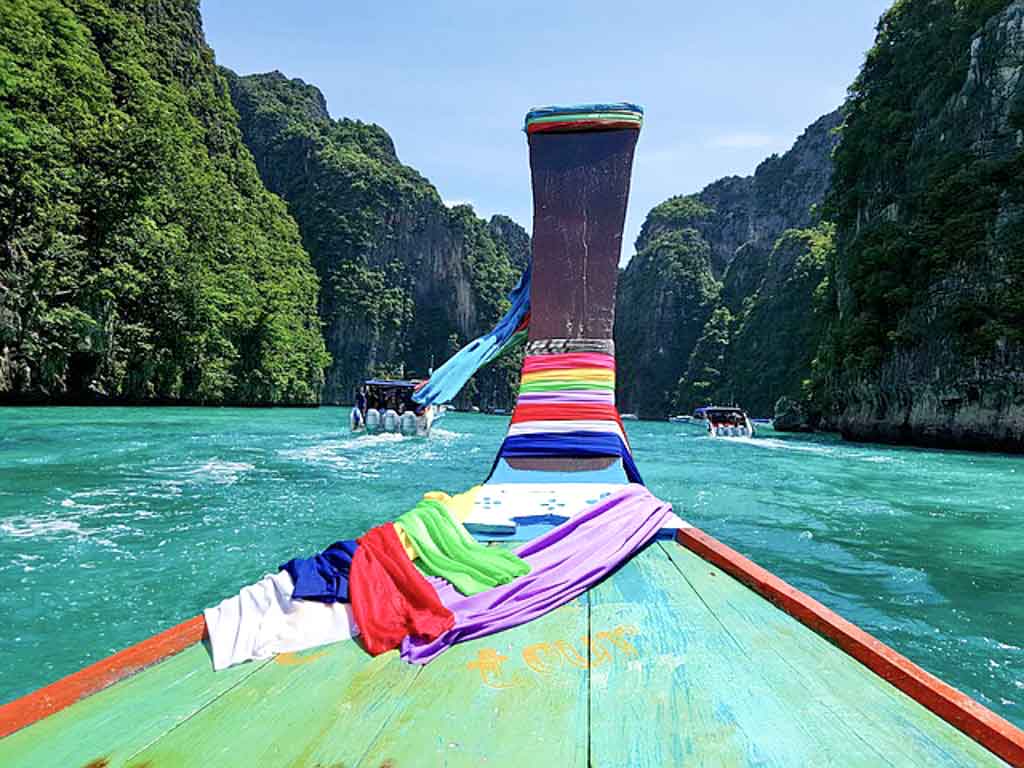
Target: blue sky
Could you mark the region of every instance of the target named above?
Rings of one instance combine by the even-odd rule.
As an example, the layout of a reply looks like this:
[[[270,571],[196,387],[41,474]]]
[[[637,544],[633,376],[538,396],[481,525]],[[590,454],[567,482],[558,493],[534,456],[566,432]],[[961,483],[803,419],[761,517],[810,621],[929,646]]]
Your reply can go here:
[[[532,208],[523,117],[528,107],[553,103],[626,100],[641,104],[647,113],[635,165],[623,260],[632,254],[634,240],[649,209],[673,194],[694,192],[726,174],[749,174],[770,153],[785,151],[808,124],[840,104],[873,39],[875,22],[890,2],[879,0],[764,1],[611,3],[604,0],[502,3],[433,1],[376,3],[246,0],[202,0],[205,30],[219,62],[243,74],[276,69],[320,87],[333,114],[378,123],[392,135],[400,158],[430,179],[447,202],[470,202],[481,216],[505,212],[530,230]]]

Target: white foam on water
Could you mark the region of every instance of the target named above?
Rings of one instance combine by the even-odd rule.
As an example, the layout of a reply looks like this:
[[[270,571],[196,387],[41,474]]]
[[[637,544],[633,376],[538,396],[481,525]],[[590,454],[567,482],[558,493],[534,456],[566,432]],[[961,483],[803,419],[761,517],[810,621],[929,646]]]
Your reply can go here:
[[[246,462],[235,462],[213,459],[200,467],[184,473],[194,480],[207,481],[217,484],[226,485],[234,484],[243,475],[255,469],[254,465]]]
[[[763,449],[801,452],[819,455],[833,455],[837,452],[833,447],[793,441],[788,441],[775,438],[725,438],[731,443],[755,446]],[[720,441],[723,438],[712,438]]]
[[[24,518],[20,520],[8,520],[0,523],[0,532],[17,539],[50,538],[69,535],[79,538],[86,538],[96,533],[95,531],[85,531],[77,521],[68,519],[46,518],[36,519]]]

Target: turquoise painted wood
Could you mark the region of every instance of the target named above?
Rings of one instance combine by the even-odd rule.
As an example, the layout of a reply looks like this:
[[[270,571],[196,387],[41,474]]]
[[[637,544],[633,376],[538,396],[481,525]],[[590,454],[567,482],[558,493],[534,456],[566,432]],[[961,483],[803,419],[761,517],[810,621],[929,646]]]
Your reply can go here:
[[[740,649],[737,658],[745,660],[746,675],[759,677],[795,719],[801,719],[819,738],[839,765],[950,766],[1005,766],[1004,762],[885,681],[839,649],[692,552],[674,544],[659,545],[691,589]]]
[[[591,693],[591,763],[595,766],[733,766],[886,765],[877,754],[849,733],[844,741],[831,732],[832,715],[824,722],[806,719],[807,700],[793,685],[777,691],[758,672],[759,660],[751,655],[686,582],[658,544],[638,555],[611,578],[591,591],[591,623],[593,627],[619,624],[635,626],[634,644],[638,652],[635,663],[593,670]]]
[[[5,738],[0,740],[0,766],[34,768],[68,768],[87,764],[116,766],[126,764],[133,756],[258,671],[265,662],[251,663],[218,673],[214,672],[207,652],[203,646],[195,645],[149,668]]]
[[[587,766],[588,603],[585,595],[538,620],[496,635],[456,646],[422,669],[414,686],[403,696],[394,716],[367,753],[362,764],[369,766],[509,766]]]

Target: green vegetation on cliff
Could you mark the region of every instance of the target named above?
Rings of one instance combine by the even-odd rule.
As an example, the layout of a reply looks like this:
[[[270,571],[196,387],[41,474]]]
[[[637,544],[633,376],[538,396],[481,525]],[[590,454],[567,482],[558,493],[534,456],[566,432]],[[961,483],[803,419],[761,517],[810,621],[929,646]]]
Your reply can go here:
[[[0,40],[0,397],[267,403],[317,403],[327,361],[316,312],[317,280],[283,203],[266,191],[242,142],[226,86],[203,39],[196,0],[4,0]]]
[[[837,225],[836,254],[830,265],[830,331],[821,349],[815,375],[817,402],[829,424],[849,437],[956,446],[1021,450],[1024,440],[1021,378],[1024,373],[1024,82],[1024,3],[1019,0],[900,0],[881,19],[875,44],[850,92],[828,210]]]
[[[776,242],[762,277],[755,290],[744,298],[738,314],[734,316],[723,306],[715,310],[693,352],[686,372],[679,383],[676,402],[680,410],[692,404],[738,402],[752,413],[770,415],[779,396],[801,397],[807,389],[812,364],[823,330],[822,307],[826,264],[832,252],[834,227],[824,222],[816,228],[787,230]]]
[[[839,239],[837,300],[843,308],[824,354],[830,368],[858,375],[873,373],[896,348],[915,345],[921,332],[935,332],[916,325],[911,310],[922,302],[930,286],[960,270],[982,268],[993,245],[1018,261],[1001,290],[983,300],[965,294],[944,316],[947,331],[965,354],[992,348],[996,339],[1024,334],[1020,226],[996,230],[996,221],[1008,198],[1024,202],[1024,154],[990,152],[973,141],[975,132],[964,122],[985,120],[984,105],[957,121],[942,113],[963,88],[970,75],[972,39],[989,19],[1011,4],[1006,0],[900,0],[879,21],[877,40],[850,92],[828,210],[837,223]],[[1024,89],[1019,89],[1012,117],[1024,129]]]
[[[710,248],[694,225],[712,213],[711,209],[693,196],[679,196],[666,201],[651,211],[637,241],[638,251],[620,277],[617,301],[616,335],[619,397],[623,408],[646,417],[662,416],[673,408],[680,359],[685,364],[717,302],[721,286],[712,271]]]
[[[494,217],[490,223],[478,218],[469,206],[446,207],[436,189],[416,171],[400,162],[389,136],[381,127],[347,119],[332,120],[321,92],[313,86],[276,72],[242,77],[226,71],[246,144],[253,153],[265,184],[287,201],[321,279],[320,309],[329,350],[334,359],[325,390],[326,402],[348,401],[355,386],[368,374],[425,374],[469,340],[490,327],[507,308],[506,298],[529,254],[529,235],[507,217]],[[515,376],[500,366],[480,373],[466,396],[485,406],[508,406]]]
[[[840,115],[836,111],[814,122],[785,154],[766,159],[751,177],[730,177],[714,182],[697,195],[676,196],[653,208],[644,223],[634,257],[623,274],[617,311],[616,336],[620,372],[619,395],[623,408],[656,419],[673,412],[688,412],[698,405],[737,403],[757,415],[769,415],[778,396],[801,397],[823,327],[814,294],[824,277],[826,257],[832,242],[832,227],[815,223],[814,207],[824,199],[831,175],[831,156]]]

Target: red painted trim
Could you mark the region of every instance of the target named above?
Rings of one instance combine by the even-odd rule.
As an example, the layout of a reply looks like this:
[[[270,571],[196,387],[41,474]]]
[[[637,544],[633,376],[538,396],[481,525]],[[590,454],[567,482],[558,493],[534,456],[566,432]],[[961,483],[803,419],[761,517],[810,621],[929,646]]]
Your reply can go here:
[[[0,707],[0,739],[34,723],[155,663],[171,656],[200,641],[205,631],[205,617],[199,615],[123,650],[40,689]]]
[[[1013,766],[1024,767],[1024,732],[971,698],[932,675],[863,630],[699,529],[691,528],[677,531],[677,542],[743,583],[816,632],[829,640],[897,688]]]

